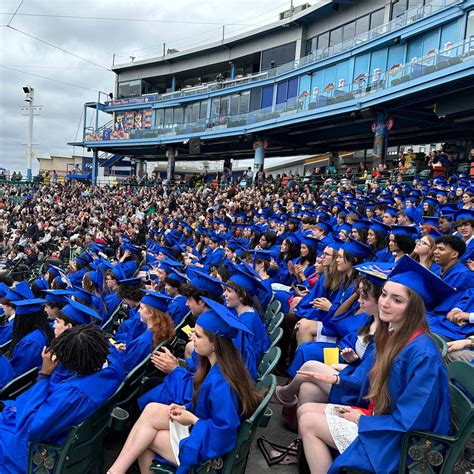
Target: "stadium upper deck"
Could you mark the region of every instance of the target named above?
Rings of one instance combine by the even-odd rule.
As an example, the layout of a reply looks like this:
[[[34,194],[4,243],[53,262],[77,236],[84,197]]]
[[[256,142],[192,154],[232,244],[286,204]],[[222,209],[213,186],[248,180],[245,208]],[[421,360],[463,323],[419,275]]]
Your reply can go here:
[[[305,8],[262,28],[203,47],[150,59],[135,59],[132,63],[113,65],[116,76],[115,99],[85,104],[83,145],[94,150],[149,160],[165,160],[179,152],[179,158],[196,159],[248,158],[255,155],[280,156],[373,147],[374,132],[382,128],[391,145],[436,142],[440,140],[472,138],[474,99],[474,0],[393,0],[382,3],[362,0],[358,2],[326,1]],[[94,128],[85,127],[92,112],[96,112]]]

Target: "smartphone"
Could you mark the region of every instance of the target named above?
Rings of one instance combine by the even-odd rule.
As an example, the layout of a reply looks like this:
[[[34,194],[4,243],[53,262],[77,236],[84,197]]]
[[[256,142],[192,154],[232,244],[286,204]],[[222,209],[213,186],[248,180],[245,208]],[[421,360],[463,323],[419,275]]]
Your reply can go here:
[[[301,292],[309,291],[308,290],[308,288],[303,285],[296,285],[296,288]]]
[[[117,343],[111,336],[109,339],[109,342],[114,345],[118,344]]]
[[[346,413],[347,413],[351,410],[349,408],[340,406],[335,406],[334,408],[336,412],[341,414]]]

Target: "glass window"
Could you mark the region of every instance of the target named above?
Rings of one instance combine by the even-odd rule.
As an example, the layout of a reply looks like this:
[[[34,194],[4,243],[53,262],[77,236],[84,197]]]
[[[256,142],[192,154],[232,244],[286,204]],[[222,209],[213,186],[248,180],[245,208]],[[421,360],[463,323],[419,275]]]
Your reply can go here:
[[[261,108],[265,108],[270,107],[273,105],[273,85],[263,87],[262,91]]]
[[[355,31],[355,36],[357,36],[365,33],[368,32],[369,28],[369,24],[370,16],[366,15],[356,20]]]
[[[261,60],[261,71],[266,70],[275,67],[280,66],[286,63],[293,61],[295,58],[296,42],[292,42],[281,46],[262,51]]]
[[[333,46],[342,42],[342,27],[340,27],[335,29],[330,32],[330,38],[329,45],[332,46]]]
[[[257,89],[252,89],[250,93],[250,99],[249,112],[256,111],[254,110],[259,110],[261,107],[261,92],[262,94],[261,88],[255,88]]]
[[[200,102],[196,102],[192,104],[192,106],[191,121],[194,122],[198,121],[199,118]]]
[[[230,115],[238,115],[239,111],[240,94],[235,94],[231,96],[230,109]]]
[[[189,104],[185,106],[185,115],[184,113],[185,123],[193,122],[192,121],[192,104]]]
[[[383,8],[371,13],[370,28],[371,30],[380,26],[384,24],[384,10]]]
[[[328,47],[329,45],[329,32],[325,32],[318,36],[318,44],[317,48],[319,49],[323,49]]]
[[[163,126],[164,122],[164,109],[157,109],[156,112],[155,121],[155,125],[156,127],[160,127]]]
[[[350,41],[350,40],[354,38],[355,34],[356,24],[356,22],[351,22],[343,26],[343,34],[344,42]]]
[[[178,124],[182,124],[184,121],[184,111],[183,107],[175,107],[174,110],[174,123]]]
[[[298,90],[298,78],[293,78],[288,81],[288,91],[287,95],[288,99],[292,98],[297,96]]]
[[[239,115],[240,114],[245,114],[249,112],[250,95],[250,91],[246,91],[248,92],[243,92],[240,97]]]
[[[118,88],[118,98],[121,98],[141,95],[141,91],[142,83],[141,79],[136,80],[120,82]]]
[[[395,19],[403,14],[407,9],[407,0],[397,0],[392,4],[391,19]]]
[[[221,115],[226,116],[229,114],[229,97],[227,96],[225,97],[221,97],[220,112]]]
[[[418,6],[423,5],[424,1],[425,0],[408,0],[408,9]]]
[[[174,123],[173,120],[173,108],[169,107],[170,108],[166,108],[165,111],[164,122],[165,126],[167,125],[171,125]]]
[[[281,104],[285,102],[286,102],[287,96],[288,85],[288,81],[280,82],[277,86],[277,91],[276,104]]]
[[[474,37],[474,10],[471,10],[469,13],[467,22],[466,35],[466,39],[469,39]]]
[[[207,113],[208,101],[206,100],[202,100],[204,101],[201,101],[200,111],[199,118],[201,120],[205,120],[207,117]]]
[[[220,99],[218,96],[217,98],[213,98],[211,102],[211,117],[214,117],[220,113]]]

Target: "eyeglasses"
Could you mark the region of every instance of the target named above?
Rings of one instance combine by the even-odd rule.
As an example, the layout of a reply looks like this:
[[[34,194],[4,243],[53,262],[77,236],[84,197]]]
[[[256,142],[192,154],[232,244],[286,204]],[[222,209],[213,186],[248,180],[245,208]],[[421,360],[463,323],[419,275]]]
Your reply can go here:
[[[424,241],[420,239],[418,239],[415,241],[416,245],[423,245],[430,246],[432,245],[428,242]]]

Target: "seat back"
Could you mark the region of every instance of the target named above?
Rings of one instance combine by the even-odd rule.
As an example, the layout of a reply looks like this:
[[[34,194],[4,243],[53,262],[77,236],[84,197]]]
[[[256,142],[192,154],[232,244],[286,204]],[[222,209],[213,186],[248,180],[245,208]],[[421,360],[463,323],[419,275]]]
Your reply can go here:
[[[284,319],[284,314],[281,312],[277,312],[269,322],[267,325],[267,333],[270,334],[273,330],[281,325]]]
[[[273,300],[268,306],[265,312],[265,320],[267,324],[268,324],[273,317],[280,311],[281,307],[281,303],[277,300]]]
[[[276,387],[276,379],[274,375],[268,375],[257,384],[257,390],[266,392],[260,403],[251,417],[245,420],[240,427],[235,448],[226,456],[223,469],[221,474],[241,474],[245,473],[247,461],[251,445],[258,427],[265,414],[266,409]]]
[[[122,306],[122,302],[120,302],[109,318],[107,320],[102,326],[102,330],[105,332],[111,332],[112,330],[117,317],[120,311]]]
[[[281,349],[278,347],[273,347],[266,352],[263,356],[258,366],[257,371],[258,380],[264,379],[267,375],[271,374],[273,370],[277,364],[281,356]]]
[[[9,340],[7,341],[1,345],[0,346],[0,354],[7,354],[8,351],[10,347],[12,340]]]
[[[125,409],[129,406],[130,402],[135,399],[141,388],[141,383],[147,369],[150,360],[150,356],[147,356],[143,361],[127,374],[118,392],[117,397],[116,406]]]
[[[447,366],[450,383],[451,407],[451,420],[453,433],[461,434],[474,419],[474,385],[474,367],[469,363],[462,361],[454,361]]]
[[[29,457],[28,474],[39,472],[41,466],[48,467],[48,472],[55,473],[81,474],[89,471],[94,467],[102,464],[103,455],[102,442],[120,387],[119,390],[101,407],[80,424],[72,428],[69,432],[63,446],[52,446],[45,443],[31,442],[29,448]],[[46,466],[49,458],[50,465]],[[52,467],[49,466],[53,463]]]
[[[282,338],[283,336],[283,330],[281,327],[277,327],[269,334],[270,346],[268,350],[269,350],[276,346]]]
[[[446,357],[448,351],[448,347],[445,341],[438,335],[432,332],[431,336],[439,350],[443,359]]]
[[[36,383],[39,368],[35,367],[21,375],[12,380],[0,390],[0,400],[8,400],[15,399],[29,388]]]

